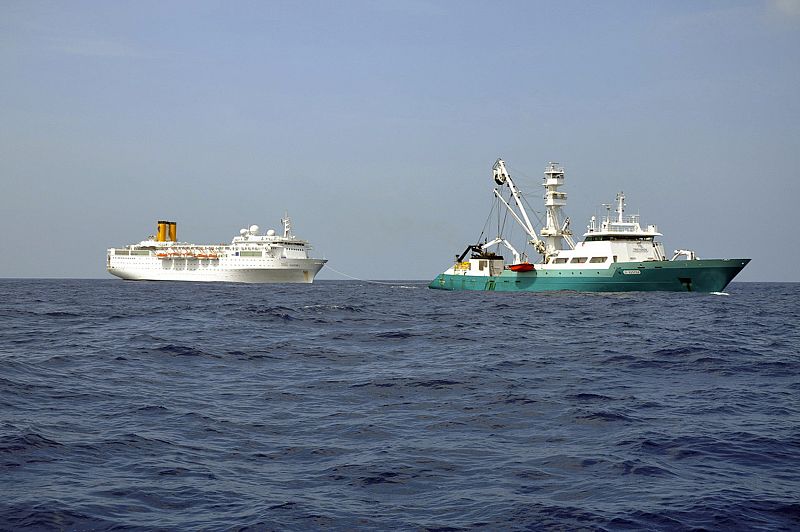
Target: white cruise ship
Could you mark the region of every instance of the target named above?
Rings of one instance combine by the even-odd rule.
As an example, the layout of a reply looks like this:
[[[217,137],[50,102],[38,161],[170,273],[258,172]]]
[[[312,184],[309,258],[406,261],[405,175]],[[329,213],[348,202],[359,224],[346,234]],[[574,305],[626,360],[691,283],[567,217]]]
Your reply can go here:
[[[156,280],[257,283],[312,283],[316,275],[327,261],[309,257],[310,243],[292,236],[291,223],[287,215],[282,221],[284,234],[278,235],[272,228],[261,235],[257,224],[240,230],[240,235],[233,238],[230,244],[218,244],[202,245],[178,242],[175,222],[159,221],[157,234],[139,243],[107,250],[107,269],[109,273],[126,280]]]

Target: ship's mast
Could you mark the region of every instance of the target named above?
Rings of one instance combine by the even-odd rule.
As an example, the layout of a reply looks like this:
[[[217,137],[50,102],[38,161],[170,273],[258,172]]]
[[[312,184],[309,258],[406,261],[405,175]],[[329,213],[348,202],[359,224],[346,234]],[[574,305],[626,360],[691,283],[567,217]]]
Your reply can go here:
[[[284,232],[283,237],[288,239],[291,235],[291,221],[287,212],[284,216],[281,220],[282,223],[284,227]]]
[[[562,218],[562,207],[566,205],[567,194],[558,190],[564,183],[564,169],[555,162],[550,162],[546,168],[543,186],[545,187],[546,225],[541,231],[542,239],[545,243],[546,251],[548,255],[558,250],[564,249],[564,240],[571,250],[575,246],[569,226],[570,222],[569,218]]]

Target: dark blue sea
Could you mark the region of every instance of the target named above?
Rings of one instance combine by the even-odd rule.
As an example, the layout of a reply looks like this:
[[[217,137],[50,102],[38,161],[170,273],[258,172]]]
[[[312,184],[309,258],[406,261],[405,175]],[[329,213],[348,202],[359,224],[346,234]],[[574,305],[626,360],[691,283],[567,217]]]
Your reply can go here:
[[[318,282],[313,285],[255,285],[130,282],[110,280],[0,280],[0,530],[160,530],[798,530],[800,519],[800,284],[733,283],[724,295],[680,293],[585,294],[573,293],[525,294],[432,291],[422,282]]]

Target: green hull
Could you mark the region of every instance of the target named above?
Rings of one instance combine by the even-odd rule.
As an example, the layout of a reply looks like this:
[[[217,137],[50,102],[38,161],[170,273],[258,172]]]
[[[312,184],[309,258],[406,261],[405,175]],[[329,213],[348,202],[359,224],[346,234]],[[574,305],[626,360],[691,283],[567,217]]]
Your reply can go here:
[[[749,263],[750,259],[703,259],[686,261],[664,261],[616,263],[607,269],[583,269],[537,270],[525,272],[515,272],[506,269],[498,276],[439,275],[428,286],[433,289],[459,290],[529,291],[533,292],[566,290],[575,291],[605,292],[643,291],[721,292],[742,269]]]

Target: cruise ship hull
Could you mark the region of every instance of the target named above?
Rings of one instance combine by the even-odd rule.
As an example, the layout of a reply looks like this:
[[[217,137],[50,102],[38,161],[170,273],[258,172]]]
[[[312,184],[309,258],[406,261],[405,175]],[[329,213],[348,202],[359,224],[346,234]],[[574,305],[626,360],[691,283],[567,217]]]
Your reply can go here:
[[[552,268],[521,272],[502,270],[499,275],[489,276],[440,274],[428,286],[433,289],[458,290],[527,291],[533,292],[566,290],[571,291],[607,292],[642,291],[709,292],[721,292],[751,259],[701,259],[685,261],[659,261],[615,263],[608,269],[558,269]]]
[[[327,260],[320,259],[300,259],[274,260],[275,264],[267,268],[261,268],[226,266],[223,259],[219,261],[189,261],[178,259],[164,259],[148,258],[135,265],[129,264],[121,265],[109,264],[108,273],[127,280],[224,282],[251,283],[313,283],[315,277]]]

